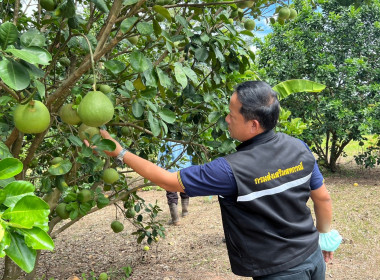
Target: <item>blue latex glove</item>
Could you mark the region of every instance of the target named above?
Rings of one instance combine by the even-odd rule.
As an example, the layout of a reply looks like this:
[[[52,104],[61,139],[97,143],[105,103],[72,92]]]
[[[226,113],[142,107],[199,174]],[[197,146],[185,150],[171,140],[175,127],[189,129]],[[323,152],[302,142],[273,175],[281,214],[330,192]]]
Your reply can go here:
[[[337,230],[331,230],[330,232],[326,233],[320,233],[319,236],[319,242],[320,246],[323,251],[332,252],[336,250],[339,246],[342,240],[342,237]]]

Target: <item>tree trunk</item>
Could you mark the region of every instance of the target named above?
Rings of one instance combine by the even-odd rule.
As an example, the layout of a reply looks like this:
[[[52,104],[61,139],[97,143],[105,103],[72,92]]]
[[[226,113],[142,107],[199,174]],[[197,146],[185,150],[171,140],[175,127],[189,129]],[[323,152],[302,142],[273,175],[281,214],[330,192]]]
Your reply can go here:
[[[21,276],[22,272],[21,268],[16,265],[8,256],[5,256],[4,273],[2,279],[3,280],[15,280],[19,278]]]

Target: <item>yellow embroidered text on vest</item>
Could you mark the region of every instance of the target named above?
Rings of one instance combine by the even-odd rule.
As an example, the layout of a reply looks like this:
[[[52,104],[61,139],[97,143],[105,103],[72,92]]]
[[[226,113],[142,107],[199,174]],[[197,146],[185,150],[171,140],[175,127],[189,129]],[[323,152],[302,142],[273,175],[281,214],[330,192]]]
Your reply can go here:
[[[277,169],[279,170],[273,173],[269,172],[268,173],[266,176],[258,177],[260,178],[255,178],[255,184],[258,184],[270,181],[271,180],[290,174],[303,170],[303,164],[301,161],[300,164],[283,170],[281,169]]]

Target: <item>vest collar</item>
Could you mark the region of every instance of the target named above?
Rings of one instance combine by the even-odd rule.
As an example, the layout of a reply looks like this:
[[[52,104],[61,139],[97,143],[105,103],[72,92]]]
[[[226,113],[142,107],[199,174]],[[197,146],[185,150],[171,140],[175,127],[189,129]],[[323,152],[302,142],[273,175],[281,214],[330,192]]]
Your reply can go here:
[[[244,148],[245,147],[252,145],[255,146],[266,142],[275,137],[276,135],[273,129],[268,131],[267,131],[255,136],[255,137],[252,138],[243,142],[239,145],[238,145],[236,149],[238,151]]]

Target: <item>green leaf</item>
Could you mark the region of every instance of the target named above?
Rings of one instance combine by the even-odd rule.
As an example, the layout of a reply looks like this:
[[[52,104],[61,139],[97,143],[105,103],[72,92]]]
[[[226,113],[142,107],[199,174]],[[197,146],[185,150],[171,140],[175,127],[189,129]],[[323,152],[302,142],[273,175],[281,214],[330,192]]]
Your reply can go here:
[[[137,118],[139,118],[143,115],[144,111],[144,109],[142,105],[141,106],[140,102],[136,101],[132,104],[132,111],[133,115]]]
[[[25,181],[13,181],[13,182],[9,184],[3,189],[6,194],[6,200],[2,203],[8,207],[13,207],[19,200],[25,196],[30,195],[34,195],[35,188],[34,185],[29,182]]]
[[[123,3],[123,5],[127,6],[132,5],[138,2],[140,0],[125,0]]]
[[[215,122],[219,119],[220,115],[220,112],[214,111],[213,113],[212,111],[208,117],[208,121],[211,123],[214,123]]]
[[[70,135],[69,138],[70,142],[74,144],[76,146],[81,147],[83,145],[83,141],[78,137],[73,135]]]
[[[49,64],[52,58],[49,52],[39,47],[27,47],[29,48],[17,49],[6,49],[5,52],[11,53],[16,57],[24,60],[32,64],[50,65]]]
[[[6,22],[0,25],[0,40],[2,48],[3,49],[5,49],[8,45],[12,44],[17,41],[18,36],[18,32],[17,28],[13,23],[9,22]]]
[[[106,4],[103,0],[89,0],[93,3],[94,3],[97,9],[105,13],[108,13],[109,11],[109,10]]]
[[[35,226],[39,227],[47,231],[48,229],[48,223],[49,219],[48,216],[50,212],[49,205],[45,201],[38,197],[34,195],[29,195],[23,197],[15,204],[13,208],[8,208],[3,214],[3,219],[8,219],[10,224],[14,227],[25,228],[31,229]]]
[[[174,112],[166,108],[163,108],[159,113],[159,115],[162,119],[164,121],[167,123],[174,123],[176,119],[176,116]]]
[[[0,142],[0,159],[8,158],[13,157],[11,153],[10,153],[8,148],[1,140]],[[8,104],[8,101],[7,102]]]
[[[157,20],[153,20],[153,25],[154,33],[157,37],[162,33],[162,29],[158,21]]]
[[[3,59],[5,60],[0,61],[0,77],[3,81],[4,83],[10,87],[15,90],[22,90],[26,88],[30,83],[30,77],[28,72],[24,66],[18,62],[11,60]]]
[[[165,17],[168,21],[171,21],[172,19],[168,10],[165,8],[161,6],[157,5],[155,5],[154,7],[153,5],[153,10],[158,13]]]
[[[174,63],[175,68],[174,69],[175,77],[178,83],[180,83],[183,88],[185,88],[186,87],[188,82],[187,79],[186,75],[182,66],[179,62],[175,62],[177,63]]]
[[[35,86],[36,87],[40,97],[41,97],[42,100],[45,96],[45,85],[38,80],[33,80],[33,82]]]
[[[153,33],[154,32],[153,25],[152,23],[144,22],[139,22],[137,25],[137,29],[140,34],[143,35],[149,35]]]
[[[198,83],[197,75],[191,68],[186,66],[187,67],[183,67],[184,72],[188,78],[194,82],[194,83]]]
[[[66,159],[67,160],[63,160],[56,164],[50,166],[48,170],[48,172],[52,175],[57,176],[66,174],[71,170],[72,166],[71,162],[70,161]]]
[[[148,121],[152,132],[154,136],[158,136],[159,135],[161,131],[159,123],[159,120],[153,116],[152,112],[149,111],[148,114]]]
[[[114,75],[116,75],[122,72],[126,67],[125,63],[124,63],[120,61],[114,60],[109,60],[111,61],[106,61],[104,64],[105,68],[106,68],[111,71]]]
[[[156,113],[158,109],[157,110],[157,106],[150,101],[148,100],[145,101],[145,102],[151,110],[155,113]]]
[[[33,227],[32,229],[23,229],[19,230],[24,234],[24,239],[27,246],[32,248],[36,250],[48,250],[52,251],[54,248],[54,243],[50,236],[43,230],[37,227]]]
[[[152,64],[150,60],[146,58],[142,52],[138,51],[133,51],[131,54],[130,58],[130,62],[133,69],[139,73],[141,73],[152,67]]]
[[[116,149],[116,145],[113,141],[106,139],[102,139],[101,141],[97,143],[97,149],[109,151],[114,151]]]
[[[33,249],[28,247],[25,243],[24,238],[20,235],[14,232],[15,233],[10,234],[11,241],[10,245],[5,251],[8,257],[14,262],[23,270],[28,273],[30,273],[34,268],[36,257],[36,251]]]
[[[208,58],[209,54],[207,49],[203,47],[201,47],[197,48],[194,52],[195,54],[195,58],[199,61],[202,62],[206,60]]]
[[[157,76],[158,74],[159,81],[162,86],[166,88],[170,88],[172,84],[171,81],[171,80],[168,75],[164,74],[166,73],[164,72],[159,68],[156,68]]]
[[[18,174],[22,171],[23,167],[23,165],[21,161],[17,159],[13,158],[7,158],[0,161],[0,179],[7,179],[12,177]]]
[[[46,45],[45,41],[45,37],[39,30],[33,29],[31,29],[27,31],[20,36],[20,41],[22,45],[22,46],[27,47],[34,47],[32,46],[39,47],[43,47]]]
[[[322,84],[315,82],[307,80],[300,79],[297,79],[293,80],[289,80],[282,82],[271,88],[279,94],[279,99],[280,99],[284,98],[293,93],[302,92],[320,92],[325,89],[326,86]]]
[[[123,33],[126,33],[130,31],[130,30],[138,20],[138,17],[132,17],[128,18],[122,21],[120,28]]]

